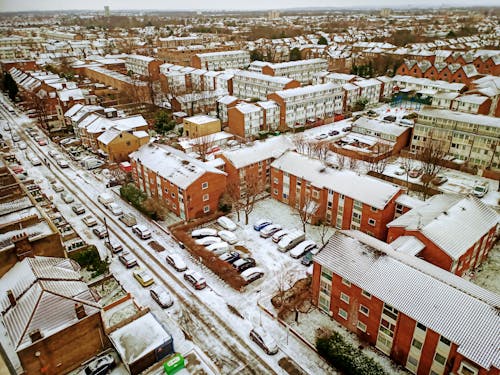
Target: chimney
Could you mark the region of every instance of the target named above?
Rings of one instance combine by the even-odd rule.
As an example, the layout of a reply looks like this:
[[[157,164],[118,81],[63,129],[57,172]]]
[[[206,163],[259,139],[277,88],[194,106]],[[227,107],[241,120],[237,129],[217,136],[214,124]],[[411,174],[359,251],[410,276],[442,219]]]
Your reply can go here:
[[[16,305],[16,299],[14,295],[12,290],[7,290],[7,294],[10,304],[12,307]]]
[[[35,329],[29,333],[30,338],[32,342],[33,343],[41,339],[42,339],[42,335],[40,330],[39,329]]]
[[[84,306],[80,303],[76,303],[75,306],[75,310],[77,318],[80,320],[87,316]]]
[[[66,89],[67,85],[66,87],[66,83],[62,83],[62,88],[65,89]]]

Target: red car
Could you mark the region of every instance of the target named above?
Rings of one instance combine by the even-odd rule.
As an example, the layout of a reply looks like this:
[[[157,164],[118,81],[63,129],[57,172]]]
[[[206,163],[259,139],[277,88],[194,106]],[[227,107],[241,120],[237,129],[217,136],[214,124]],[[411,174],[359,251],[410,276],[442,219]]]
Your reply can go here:
[[[38,142],[39,145],[42,146],[43,146],[47,145],[47,141],[44,139],[40,139]]]

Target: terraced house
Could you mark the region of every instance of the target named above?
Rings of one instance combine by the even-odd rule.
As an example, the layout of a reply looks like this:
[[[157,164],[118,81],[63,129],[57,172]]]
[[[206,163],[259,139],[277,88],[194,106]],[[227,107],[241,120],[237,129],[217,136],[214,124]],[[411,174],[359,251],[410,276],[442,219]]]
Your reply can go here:
[[[264,101],[270,93],[291,88],[295,88],[300,86],[299,82],[293,79],[285,77],[275,77],[255,72],[245,71],[239,71],[234,74],[233,81],[233,95],[243,99],[248,98],[256,98]]]

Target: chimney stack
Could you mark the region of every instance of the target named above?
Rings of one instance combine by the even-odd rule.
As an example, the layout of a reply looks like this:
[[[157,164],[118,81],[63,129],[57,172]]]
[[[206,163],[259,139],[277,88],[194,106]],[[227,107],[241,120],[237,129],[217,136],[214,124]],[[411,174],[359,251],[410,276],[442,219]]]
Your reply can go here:
[[[9,290],[8,289],[7,294],[10,304],[12,307],[16,305],[16,299],[14,295],[12,290]]]
[[[75,306],[75,310],[77,318],[80,320],[87,316],[84,306],[80,303],[76,303]]]
[[[33,343],[41,339],[42,337],[41,331],[39,329],[35,329],[29,333],[30,338],[32,342]]]

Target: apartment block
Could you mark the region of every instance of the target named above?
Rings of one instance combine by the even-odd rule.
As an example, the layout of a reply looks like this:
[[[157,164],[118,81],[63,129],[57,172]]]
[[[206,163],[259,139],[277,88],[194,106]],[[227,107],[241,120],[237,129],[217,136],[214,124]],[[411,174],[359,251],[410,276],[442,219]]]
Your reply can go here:
[[[424,248],[414,255],[459,276],[479,266],[487,257],[490,250],[495,243],[498,224],[500,217],[495,211],[473,196],[463,197],[457,195],[441,194],[432,197],[417,207],[412,209],[390,222],[387,226],[389,230],[387,241],[391,242],[401,237],[413,236],[424,244]]]
[[[125,61],[125,64],[127,71],[131,71],[144,77],[147,77],[153,80],[158,80],[159,76],[159,67],[162,63],[162,62],[151,57],[142,55],[133,55],[128,55]]]
[[[440,141],[449,155],[457,159],[467,162],[470,166],[474,166],[480,169],[490,169],[494,171],[500,171],[500,119],[495,117],[471,114],[442,109],[423,108],[419,113],[417,122],[414,127],[411,145],[411,150],[418,151],[423,147],[429,137],[433,140]]]
[[[368,343],[414,374],[424,374],[495,375],[499,373],[497,344],[500,319],[497,313],[498,296],[410,254],[398,252],[390,245],[372,238],[358,231],[342,231],[333,235],[318,255],[314,256],[312,291],[314,304],[322,311],[350,331],[354,333],[364,342]],[[406,248],[419,247],[418,243],[409,243]]]
[[[121,130],[115,127],[112,127],[100,135],[97,139],[99,149],[101,154],[106,156],[107,159],[111,162],[118,163],[129,160],[129,154],[135,151],[149,142],[149,135],[145,130],[135,131],[129,131]]]
[[[196,138],[216,133],[221,131],[221,123],[218,118],[204,115],[199,115],[195,116],[189,117],[183,119],[183,128],[184,136],[191,138]]]
[[[198,69],[215,70],[213,71],[229,69],[246,69],[250,64],[250,54],[248,51],[240,50],[234,51],[226,51],[206,53],[197,54],[192,57],[192,65]]]
[[[226,173],[206,163],[200,161],[170,146],[151,143],[142,147],[130,155],[133,179],[138,188],[148,196],[159,200],[167,206],[171,211],[184,220],[189,220],[217,211],[219,200],[226,187]]]
[[[404,89],[416,91],[426,90],[427,92],[434,91],[434,93],[443,92],[455,92],[459,93],[465,90],[466,88],[465,84],[461,83],[452,83],[440,80],[434,80],[426,78],[420,78],[414,77],[407,75],[397,75],[393,77],[394,86],[399,90]]]
[[[229,108],[234,107],[240,100],[236,97],[231,95],[227,95],[222,97],[217,100],[217,109],[218,117],[221,119],[222,125],[227,125],[228,121],[228,112]]]
[[[294,61],[272,64],[267,64],[262,66],[262,73],[272,76],[279,76],[291,78],[303,84],[309,84],[313,82],[316,74],[322,71],[326,71],[328,67],[328,62],[324,59],[318,58],[316,59],[311,59]]]
[[[271,165],[271,196],[275,199],[298,209],[306,208],[312,212],[311,223],[321,222],[339,229],[356,229],[382,240],[386,240],[387,230],[386,225],[393,219],[396,205],[396,199],[403,192],[399,186],[348,170],[340,170],[327,166],[321,161],[290,151],[274,161]]]
[[[173,97],[170,102],[174,112],[184,112],[191,116],[201,113],[208,113],[217,109],[217,100],[222,97],[228,95],[227,91],[220,89],[213,91],[194,92]]]
[[[374,78],[370,79],[362,80],[356,80],[353,84],[360,87],[360,97],[366,99],[368,105],[378,103],[381,97],[382,89],[382,82]]]
[[[259,133],[264,127],[264,111],[261,107],[254,104],[242,102],[242,103],[237,104],[233,107],[228,109],[228,120],[229,132],[239,137],[246,139],[257,137]]]
[[[301,85],[298,81],[285,77],[275,77],[268,75],[247,71],[239,71],[234,74],[233,81],[233,95],[243,99],[249,98],[247,99],[256,98],[262,100],[266,99],[268,94],[278,91],[299,87]]]
[[[268,98],[275,101],[280,107],[280,129],[292,128],[309,125],[313,125],[318,122],[332,122],[335,114],[336,113],[342,113],[343,103],[342,99],[343,95],[341,86],[330,83],[326,83],[279,91],[268,95]]]

